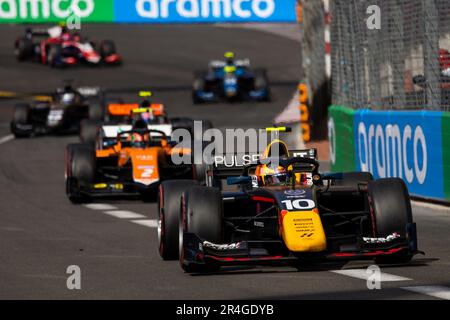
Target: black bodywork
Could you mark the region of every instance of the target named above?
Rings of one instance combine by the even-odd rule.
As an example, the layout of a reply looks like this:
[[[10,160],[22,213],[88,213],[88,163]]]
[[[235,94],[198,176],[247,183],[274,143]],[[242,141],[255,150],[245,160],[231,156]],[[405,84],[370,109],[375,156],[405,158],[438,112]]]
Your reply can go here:
[[[251,184],[240,184],[239,191],[222,191],[224,237],[222,244],[212,243],[197,234],[184,230],[183,235],[183,244],[180,255],[180,262],[183,269],[189,272],[210,270],[222,266],[241,264],[245,265],[252,264],[263,265],[284,263],[290,265],[296,265],[306,262],[326,260],[350,260],[354,259],[369,260],[379,257],[400,256],[409,258],[418,253],[417,244],[416,225],[412,221],[404,226],[405,230],[398,230],[398,236],[383,243],[377,241],[373,211],[368,193],[370,182],[355,183],[351,185],[344,185],[340,182],[343,174],[323,175],[318,174],[318,161],[310,158],[286,159],[294,163],[315,165],[312,174],[319,178],[311,187],[285,187],[281,189],[252,187]],[[289,251],[281,237],[281,212],[287,209],[283,201],[291,199],[308,199],[313,201],[321,220],[327,241],[326,250],[319,252],[307,252],[297,253]],[[219,180],[240,175],[246,175],[253,164],[239,168],[210,167],[212,174],[208,185],[216,187],[220,186]],[[182,224],[186,219],[182,218]]]
[[[82,94],[77,90],[69,90],[74,97],[72,101],[68,102],[63,101],[63,95],[69,92],[65,89],[58,89],[55,93],[48,97],[48,101],[43,101],[35,100],[30,103],[21,103],[16,105],[14,112],[13,119],[10,124],[11,132],[18,137],[28,137],[32,135],[53,134],[77,134],[80,130],[80,124],[82,120],[96,117],[101,114],[104,107],[102,101],[102,95],[100,91],[90,94]]]

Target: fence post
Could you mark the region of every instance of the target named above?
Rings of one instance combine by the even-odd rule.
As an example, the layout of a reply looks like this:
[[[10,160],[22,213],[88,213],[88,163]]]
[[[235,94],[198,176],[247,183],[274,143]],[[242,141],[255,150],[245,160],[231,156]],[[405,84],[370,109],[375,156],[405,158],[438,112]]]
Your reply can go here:
[[[423,41],[424,59],[424,73],[426,80],[426,104],[425,109],[440,110],[441,102],[440,70],[439,59],[439,28],[437,4],[435,0],[422,0],[424,12],[424,37]]]

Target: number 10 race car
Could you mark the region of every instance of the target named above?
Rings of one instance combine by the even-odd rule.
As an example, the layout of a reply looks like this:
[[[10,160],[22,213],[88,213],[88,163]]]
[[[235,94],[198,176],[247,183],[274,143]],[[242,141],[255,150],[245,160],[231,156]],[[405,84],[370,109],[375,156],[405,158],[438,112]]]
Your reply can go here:
[[[182,268],[187,272],[199,272],[216,270],[223,266],[238,265],[248,265],[285,264],[297,267],[313,262],[332,259],[374,259],[379,262],[406,263],[418,252],[416,228],[412,215],[409,195],[403,180],[395,178],[373,180],[370,173],[352,173],[320,174],[315,149],[289,152],[284,143],[276,139],[267,147],[265,160],[278,161],[275,166],[261,159],[248,163],[249,157],[232,155],[236,161],[226,163],[221,159],[208,169],[208,186],[199,186],[193,181],[166,181],[160,186],[159,205],[159,250],[163,260],[179,259]],[[224,178],[230,186],[238,186],[238,190],[223,191],[220,183]],[[279,148],[280,152],[277,159],[270,158],[272,148]]]

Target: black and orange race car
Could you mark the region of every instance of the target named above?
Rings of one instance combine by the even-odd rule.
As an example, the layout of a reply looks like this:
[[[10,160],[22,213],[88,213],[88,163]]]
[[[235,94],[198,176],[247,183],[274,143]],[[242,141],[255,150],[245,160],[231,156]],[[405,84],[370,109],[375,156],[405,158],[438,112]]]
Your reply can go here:
[[[230,155],[235,161],[225,162],[222,156],[207,170],[208,186],[200,186],[194,181],[166,181],[161,184],[159,200],[159,252],[164,260],[179,259],[182,268],[187,272],[213,271],[225,266],[283,264],[300,268],[306,264],[327,260],[375,259],[379,263],[406,263],[418,252],[416,228],[412,215],[409,194],[404,182],[397,178],[373,180],[370,173],[355,172],[349,173],[320,174],[315,149],[290,151],[282,141],[274,140],[268,147],[264,156]],[[222,190],[220,182],[225,179],[229,186],[238,186],[237,190]],[[271,156],[273,148],[279,149],[277,159]]]
[[[155,199],[159,184],[163,181],[169,179],[195,179],[203,182],[205,170],[203,165],[175,164],[172,160],[172,154],[183,155],[191,155],[191,149],[177,147],[177,143],[170,140],[163,130],[149,129],[146,123],[140,121],[135,123],[129,130],[118,132],[114,141],[107,137],[99,136],[98,141],[95,148],[90,144],[69,144],[66,149],[66,194],[72,202],[83,202],[91,199],[105,197],[139,197],[145,200]]]
[[[27,60],[36,61],[52,67],[62,67],[77,64],[81,62],[91,65],[117,65],[121,63],[122,59],[117,53],[115,43],[110,40],[104,40],[98,46],[93,42],[81,37],[80,34],[69,31],[66,26],[61,25],[43,30],[39,30],[28,28],[26,30],[24,36],[18,37],[15,42],[14,51],[16,57],[18,61],[23,61]]]

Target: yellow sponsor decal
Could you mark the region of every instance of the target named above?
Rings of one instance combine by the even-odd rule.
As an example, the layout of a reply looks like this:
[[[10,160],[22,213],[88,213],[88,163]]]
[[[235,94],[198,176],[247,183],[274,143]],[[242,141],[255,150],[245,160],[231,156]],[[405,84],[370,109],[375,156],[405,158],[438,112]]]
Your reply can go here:
[[[105,183],[98,183],[100,184],[95,184],[94,187],[96,189],[104,189],[108,187],[109,186]]]
[[[231,73],[236,71],[236,67],[234,66],[225,66],[224,68],[224,72],[227,73]]]
[[[150,97],[152,96],[152,92],[150,91],[140,91],[139,94],[140,97]]]

